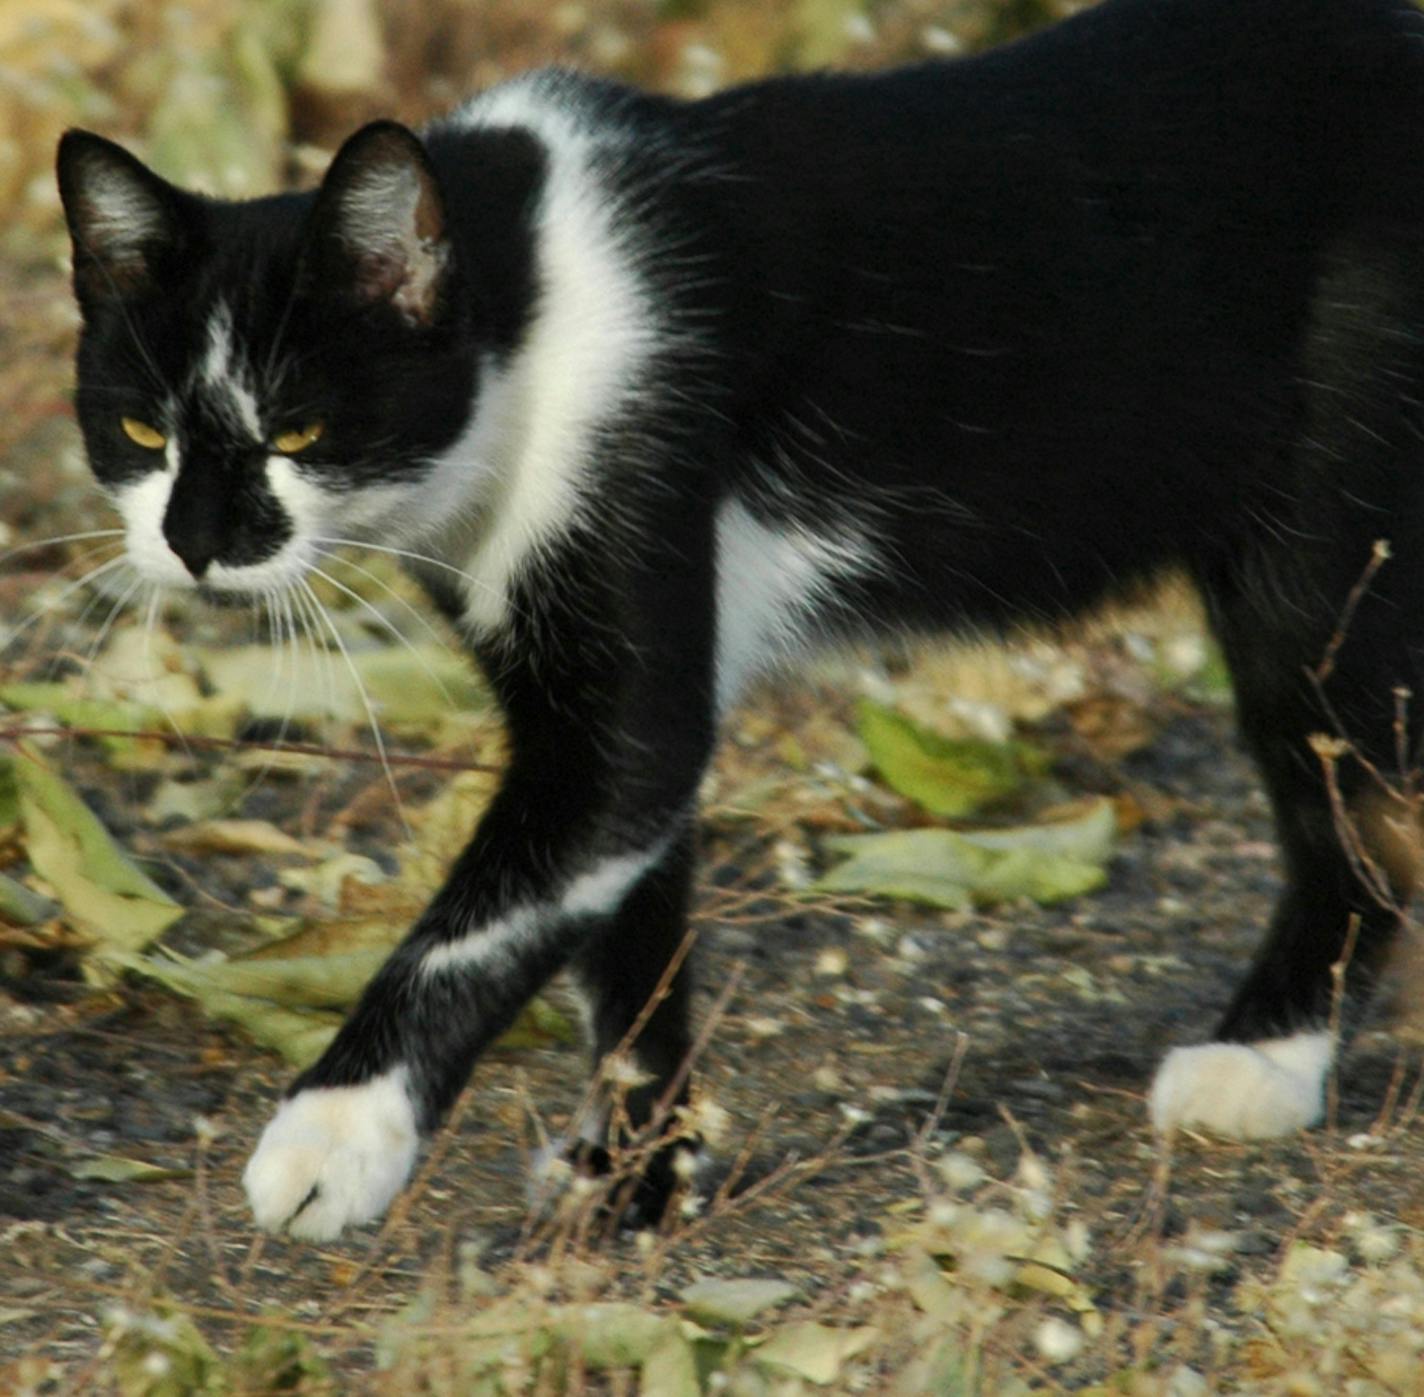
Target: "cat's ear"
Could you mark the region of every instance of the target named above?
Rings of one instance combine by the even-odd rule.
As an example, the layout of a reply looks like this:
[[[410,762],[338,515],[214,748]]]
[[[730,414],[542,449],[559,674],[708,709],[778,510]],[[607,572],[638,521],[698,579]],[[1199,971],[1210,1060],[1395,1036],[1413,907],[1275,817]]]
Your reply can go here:
[[[74,284],[81,305],[129,296],[151,285],[161,262],[180,250],[184,238],[178,192],[120,146],[91,133],[72,129],[60,139],[57,157],[58,184],[73,246]]]
[[[454,264],[442,197],[423,145],[409,129],[391,120],[368,124],[349,138],[338,152],[323,181],[313,219],[314,250],[323,283],[366,303],[389,303],[410,325],[425,326],[436,324],[447,304],[448,281]]]

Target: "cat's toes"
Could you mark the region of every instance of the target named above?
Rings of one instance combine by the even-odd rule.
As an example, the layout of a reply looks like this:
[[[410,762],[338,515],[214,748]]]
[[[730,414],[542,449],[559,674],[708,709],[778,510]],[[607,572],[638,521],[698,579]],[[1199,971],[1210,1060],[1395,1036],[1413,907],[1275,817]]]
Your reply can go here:
[[[582,1180],[586,1184],[598,1184],[600,1207],[606,1214],[616,1213],[619,1226],[635,1229],[657,1226],[675,1198],[696,1198],[711,1162],[699,1137],[683,1136],[657,1148],[651,1153],[621,1155],[592,1140],[555,1140],[533,1154],[528,1194],[531,1206],[540,1212],[551,1208]]]
[[[358,1086],[305,1089],[283,1102],[264,1131],[244,1173],[244,1185],[257,1224],[270,1232],[288,1231],[297,1238],[319,1241],[333,1239],[347,1226],[368,1222],[382,1215],[409,1175],[418,1147],[416,1120],[406,1088],[404,1068]]]
[[[1166,1133],[1179,1126],[1201,1129],[1222,1136],[1245,1139],[1279,1137],[1318,1123],[1324,1111],[1324,1079],[1333,1057],[1333,1037],[1327,1032],[1312,1032],[1248,1044],[1214,1043],[1173,1049],[1166,1056],[1156,1074],[1150,1096],[1150,1117],[1157,1130]]]

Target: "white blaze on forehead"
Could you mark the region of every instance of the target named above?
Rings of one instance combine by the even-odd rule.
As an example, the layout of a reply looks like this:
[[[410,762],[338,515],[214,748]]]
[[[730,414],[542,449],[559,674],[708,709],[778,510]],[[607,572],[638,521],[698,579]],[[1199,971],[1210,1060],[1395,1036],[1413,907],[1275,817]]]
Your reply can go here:
[[[246,365],[239,351],[232,313],[227,303],[220,300],[215,304],[208,320],[205,351],[198,370],[198,383],[209,403],[228,423],[255,443],[262,441],[263,433],[257,399],[247,374]]]

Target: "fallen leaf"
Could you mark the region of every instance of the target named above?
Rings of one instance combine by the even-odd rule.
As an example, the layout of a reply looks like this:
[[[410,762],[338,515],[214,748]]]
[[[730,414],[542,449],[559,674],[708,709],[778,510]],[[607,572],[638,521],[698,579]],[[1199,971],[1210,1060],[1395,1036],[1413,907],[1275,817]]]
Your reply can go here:
[[[867,893],[957,909],[1027,896],[1043,903],[1058,902],[1102,886],[1116,831],[1111,801],[1095,798],[1075,820],[964,833],[940,829],[920,829],[827,839],[828,848],[850,857],[812,885],[818,891]]]
[[[370,887],[388,881],[388,875],[372,858],[349,851],[343,851],[310,867],[282,869],[277,877],[283,886],[308,893],[328,907],[335,909],[343,907],[347,885],[350,880]]]
[[[174,818],[193,823],[216,818],[221,812],[234,808],[243,791],[243,785],[231,774],[225,774],[204,780],[180,780],[168,779],[161,782],[143,809],[146,819],[154,825],[161,825]]]
[[[877,771],[894,790],[912,799],[937,816],[952,818],[967,816],[1007,799],[1049,768],[1046,756],[1031,745],[1016,741],[997,743],[974,738],[951,738],[932,731],[893,710],[864,699],[857,706],[857,729]]]
[[[33,926],[50,919],[60,911],[58,904],[36,893],[16,880],[4,874],[0,874],[0,919],[21,926]]]
[[[262,1000],[274,1005],[302,1009],[341,1009],[353,1003],[387,956],[384,950],[364,950],[338,954],[293,958],[234,959],[191,962],[150,958],[133,958],[126,964],[205,1001],[208,995],[235,996]]]
[[[34,870],[63,905],[67,918],[77,931],[105,950],[134,951],[144,946],[181,915],[183,909],[146,876],[119,847],[73,789],[56,774],[32,747],[19,743],[10,765],[16,784],[27,853]]]
[[[315,917],[291,923],[292,929],[246,954],[242,959],[248,963],[266,960],[326,956],[362,950],[378,950],[389,953],[405,933],[404,920],[398,921],[389,916],[338,918]],[[412,912],[417,913],[424,904],[412,904]]]
[[[755,1363],[791,1373],[819,1386],[826,1386],[838,1379],[843,1363],[866,1348],[879,1337],[879,1330],[870,1325],[851,1329],[836,1329],[808,1320],[779,1327],[753,1354]]]
[[[699,1397],[703,1390],[699,1380],[696,1356],[692,1344],[675,1328],[664,1331],[644,1360],[640,1372],[642,1393],[647,1397]]]
[[[190,1177],[193,1171],[187,1168],[174,1168],[159,1166],[112,1155],[99,1155],[86,1158],[68,1166],[68,1171],[75,1179],[116,1183],[143,1183]]]
[[[168,847],[194,853],[292,855],[310,859],[314,852],[301,841],[283,831],[270,822],[256,819],[210,819],[167,832],[160,841]]]
[[[797,1288],[787,1282],[774,1280],[708,1278],[691,1284],[680,1293],[680,1297],[694,1316],[707,1323],[743,1326],[763,1311],[785,1303],[797,1294]]]
[[[427,725],[489,708],[488,698],[468,660],[435,643],[393,649],[386,647],[350,648],[345,655],[321,651],[277,654],[268,646],[226,647],[222,649],[196,649],[192,653],[215,690],[256,716],[308,723],[333,720],[361,726],[368,721],[367,701],[382,723]]]
[[[626,1302],[606,1302],[567,1307],[559,1327],[567,1338],[576,1344],[584,1361],[597,1370],[634,1367],[642,1364],[662,1337],[669,1331],[676,1332],[676,1320],[669,1316],[653,1314],[640,1306]]]
[[[353,1004],[388,954],[388,947],[280,958],[261,954],[229,960],[181,961],[169,955],[163,957],[118,953],[105,956],[107,963],[151,977],[176,992],[197,1000],[210,1017],[238,1025],[253,1041],[273,1049],[296,1066],[305,1066],[321,1054],[341,1024],[342,1012]],[[577,1036],[573,1022],[541,998],[535,998],[497,1043],[497,1047],[514,1048],[572,1042]],[[392,943],[399,939],[399,930],[391,927],[386,931]]]
[[[306,1066],[319,1057],[339,1029],[342,1014],[308,1007],[293,1009],[266,999],[234,992],[223,985],[215,971],[228,964],[196,965],[132,954],[114,954],[107,957],[109,963],[155,979],[169,989],[197,1000],[212,1019],[235,1024],[254,1042],[275,1051],[296,1068]]]
[[[98,730],[105,733],[96,740],[112,752],[132,749],[141,739],[113,734],[150,731],[163,725],[163,714],[154,707],[126,700],[98,699],[76,695],[69,684],[32,682],[0,685],[0,702],[17,711],[48,714],[66,727],[83,730]]]

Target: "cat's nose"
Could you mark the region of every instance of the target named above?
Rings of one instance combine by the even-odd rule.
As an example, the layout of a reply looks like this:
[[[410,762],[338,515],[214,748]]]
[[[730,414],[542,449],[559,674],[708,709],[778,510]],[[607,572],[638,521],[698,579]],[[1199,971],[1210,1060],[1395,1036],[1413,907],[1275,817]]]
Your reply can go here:
[[[229,519],[225,511],[221,491],[223,482],[212,480],[212,472],[191,468],[182,471],[175,483],[166,508],[162,524],[162,533],[171,550],[181,561],[195,580],[200,580],[220,553],[230,532]]]
[[[204,531],[193,531],[165,530],[165,536],[169,546],[182,562],[195,580],[201,580],[218,553],[220,546],[216,537]]]

